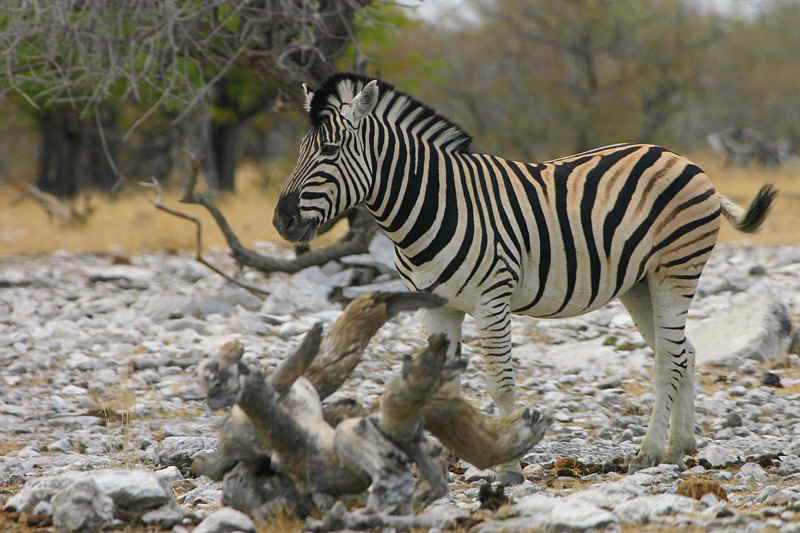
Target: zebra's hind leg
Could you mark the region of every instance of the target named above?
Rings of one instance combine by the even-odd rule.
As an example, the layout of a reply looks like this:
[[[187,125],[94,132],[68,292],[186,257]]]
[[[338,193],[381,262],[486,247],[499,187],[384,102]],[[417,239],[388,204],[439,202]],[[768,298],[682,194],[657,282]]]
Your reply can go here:
[[[694,402],[694,386],[695,350],[688,338],[685,342],[687,367],[683,379],[679,385],[678,395],[671,415],[669,440],[665,459],[670,463],[681,464],[684,455],[693,455],[697,450],[696,440],[694,432],[695,427],[694,420],[695,411]]]
[[[693,396],[693,385],[694,357],[693,350],[685,335],[685,327],[687,315],[699,274],[665,268],[659,272],[648,274],[647,279],[651,301],[655,357],[655,380],[656,398],[646,434],[638,454],[630,465],[633,471],[659,464],[665,461],[679,462],[685,452],[694,449],[693,416],[694,403]],[[678,412],[671,415],[673,405]],[[673,423],[670,428],[670,417]]]

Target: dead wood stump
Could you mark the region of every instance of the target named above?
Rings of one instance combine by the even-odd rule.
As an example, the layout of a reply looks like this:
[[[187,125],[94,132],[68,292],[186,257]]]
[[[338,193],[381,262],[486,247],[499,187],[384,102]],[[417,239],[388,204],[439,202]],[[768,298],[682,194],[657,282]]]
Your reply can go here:
[[[384,322],[400,311],[442,305],[442,299],[429,294],[372,293],[354,300],[323,338],[320,324],[311,328],[298,349],[267,376],[241,362],[243,348],[235,342],[224,345],[217,355],[202,364],[199,374],[211,409],[231,408],[231,412],[220,433],[220,446],[216,453],[196,459],[192,470],[224,482],[225,502],[251,515],[256,521],[264,521],[280,507],[289,507],[302,517],[315,506],[324,511],[343,496],[366,493],[367,520],[342,513],[340,506],[330,519],[312,524],[314,529],[324,530],[331,521],[356,524],[395,523],[387,518],[418,512],[446,493],[446,471],[441,446],[422,429],[426,429],[454,454],[482,468],[516,459],[541,439],[550,419],[526,408],[500,420],[487,417],[466,401],[454,385],[464,365],[460,360],[447,361],[448,340],[441,335],[430,336],[427,348],[414,356],[405,353],[402,372],[388,383],[377,413],[370,416],[339,417],[335,426],[328,422],[338,417],[325,414],[322,399],[339,388],[361,358],[365,346]]]

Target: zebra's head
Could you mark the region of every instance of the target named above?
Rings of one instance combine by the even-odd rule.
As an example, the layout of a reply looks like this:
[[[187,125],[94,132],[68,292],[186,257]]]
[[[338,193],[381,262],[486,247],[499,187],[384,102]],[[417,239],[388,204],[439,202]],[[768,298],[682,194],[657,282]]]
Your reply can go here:
[[[367,118],[378,103],[380,88],[377,80],[367,81],[357,76],[340,74],[332,77],[318,90],[314,91],[303,85],[305,93],[305,108],[311,119],[312,127],[301,139],[297,164],[284,187],[275,210],[273,223],[278,232],[291,242],[312,240],[320,225],[364,201],[369,193],[375,173],[375,159],[366,149]]]

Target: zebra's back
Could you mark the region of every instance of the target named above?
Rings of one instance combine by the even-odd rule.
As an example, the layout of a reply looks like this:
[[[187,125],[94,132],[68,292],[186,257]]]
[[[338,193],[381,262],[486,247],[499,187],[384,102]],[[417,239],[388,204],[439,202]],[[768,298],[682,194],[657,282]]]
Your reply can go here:
[[[482,188],[475,191],[469,204],[473,210],[484,209],[484,215],[475,215],[487,225],[480,239],[473,238],[472,253],[476,256],[483,248],[486,259],[478,262],[471,273],[463,272],[437,291],[466,312],[498,277],[489,271],[498,269],[496,261],[487,260],[492,252],[506,256],[504,265],[512,271],[511,306],[515,312],[538,317],[561,317],[581,314],[597,308],[625,292],[649,271],[657,272],[664,263],[681,261],[691,268],[693,256],[706,255],[714,245],[719,227],[719,202],[712,184],[702,170],[687,159],[658,146],[638,144],[618,144],[538,164],[524,163],[478,154],[466,155],[475,173],[483,177]],[[486,203],[507,206],[486,217]]]

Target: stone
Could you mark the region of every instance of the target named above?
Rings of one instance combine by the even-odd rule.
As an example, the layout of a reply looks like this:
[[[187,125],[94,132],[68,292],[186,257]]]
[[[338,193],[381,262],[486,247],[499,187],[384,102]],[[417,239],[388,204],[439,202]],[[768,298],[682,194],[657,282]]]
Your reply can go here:
[[[700,510],[702,504],[694,499],[673,494],[660,494],[656,495],[640,497],[621,503],[614,508],[614,512],[622,524],[647,524],[663,518],[681,513],[690,513]]]
[[[800,501],[800,494],[796,492],[786,489],[781,489],[766,498],[763,502],[767,505],[780,506],[785,506]]]
[[[750,359],[763,362],[785,354],[791,341],[792,323],[787,307],[762,285],[758,285],[747,292],[737,295],[730,307],[701,322],[689,321],[687,325],[687,336],[691,339],[696,351],[697,364],[707,363],[711,364]]]
[[[369,252],[375,262],[383,266],[385,271],[396,272],[394,261],[395,247],[393,242],[382,232],[376,232],[376,233],[369,246]]]
[[[408,288],[399,280],[394,279],[386,282],[365,285],[346,287],[342,289],[342,297],[347,300],[352,300],[362,295],[377,291],[394,292],[408,292]]]
[[[193,460],[198,454],[216,449],[218,443],[217,438],[190,436],[171,436],[163,439],[157,446],[156,457],[156,461],[159,466],[175,466],[183,472],[188,472]]]
[[[621,482],[597,483],[588,488],[574,492],[566,497],[569,499],[580,499],[602,508],[611,510],[621,502],[629,500],[646,495],[646,491],[640,486],[635,483]]]
[[[556,498],[537,494],[533,494],[519,499],[513,506],[516,512],[530,517],[529,527],[553,531],[580,531],[593,528],[601,528],[618,522],[617,516],[589,502],[579,499]]]
[[[92,478],[84,478],[57,492],[52,499],[53,525],[58,533],[78,533],[99,531],[105,529],[113,523],[114,517],[114,503],[111,497],[103,491]]]
[[[495,472],[491,469],[481,470],[471,465],[467,469],[464,474],[464,480],[468,483],[472,483],[480,481],[493,481],[495,477]]]
[[[69,472],[64,474],[53,476],[46,476],[29,480],[23,487],[21,491],[16,494],[9,499],[4,506],[4,510],[9,511],[14,511],[22,513],[31,513],[40,502],[45,501],[49,502],[56,493],[62,489],[70,485],[80,478],[83,474],[76,472]]]
[[[335,287],[347,286],[340,280],[341,272],[329,277],[324,275],[319,267],[309,267],[299,272],[286,281],[272,283],[266,288],[271,294],[260,309],[262,313],[279,315],[294,314],[324,310],[338,309],[339,305],[329,301],[328,296]]]
[[[153,272],[149,269],[128,265],[112,265],[100,268],[93,268],[87,269],[88,280],[94,283],[99,282],[118,282],[118,285],[123,288],[146,289],[149,285],[153,278]]]
[[[736,476],[742,479],[760,482],[765,482],[770,478],[761,466],[755,463],[745,463],[740,469]]]
[[[25,474],[27,470],[21,461],[15,459],[0,457],[0,486],[15,486],[24,484],[26,480]]]
[[[779,458],[780,464],[778,467],[778,473],[784,476],[800,473],[800,456],[796,455],[784,455]]]
[[[698,453],[697,457],[700,462],[706,461],[713,468],[722,468],[740,463],[742,454],[741,450],[713,444],[709,444]]]
[[[255,526],[249,517],[241,512],[231,508],[226,507],[216,511],[204,519],[193,531],[193,533],[232,533],[236,532],[253,533],[257,532]]]
[[[141,470],[129,470],[107,469],[93,472],[87,472],[82,475],[89,478],[95,483],[102,493],[110,497],[114,502],[115,506],[130,512],[142,512],[159,507],[172,501],[171,493],[160,480],[158,476],[152,472]]]
[[[146,525],[155,525],[161,528],[170,528],[177,524],[183,519],[184,515],[183,511],[176,503],[172,502],[156,509],[144,513],[139,517],[139,521]]]

